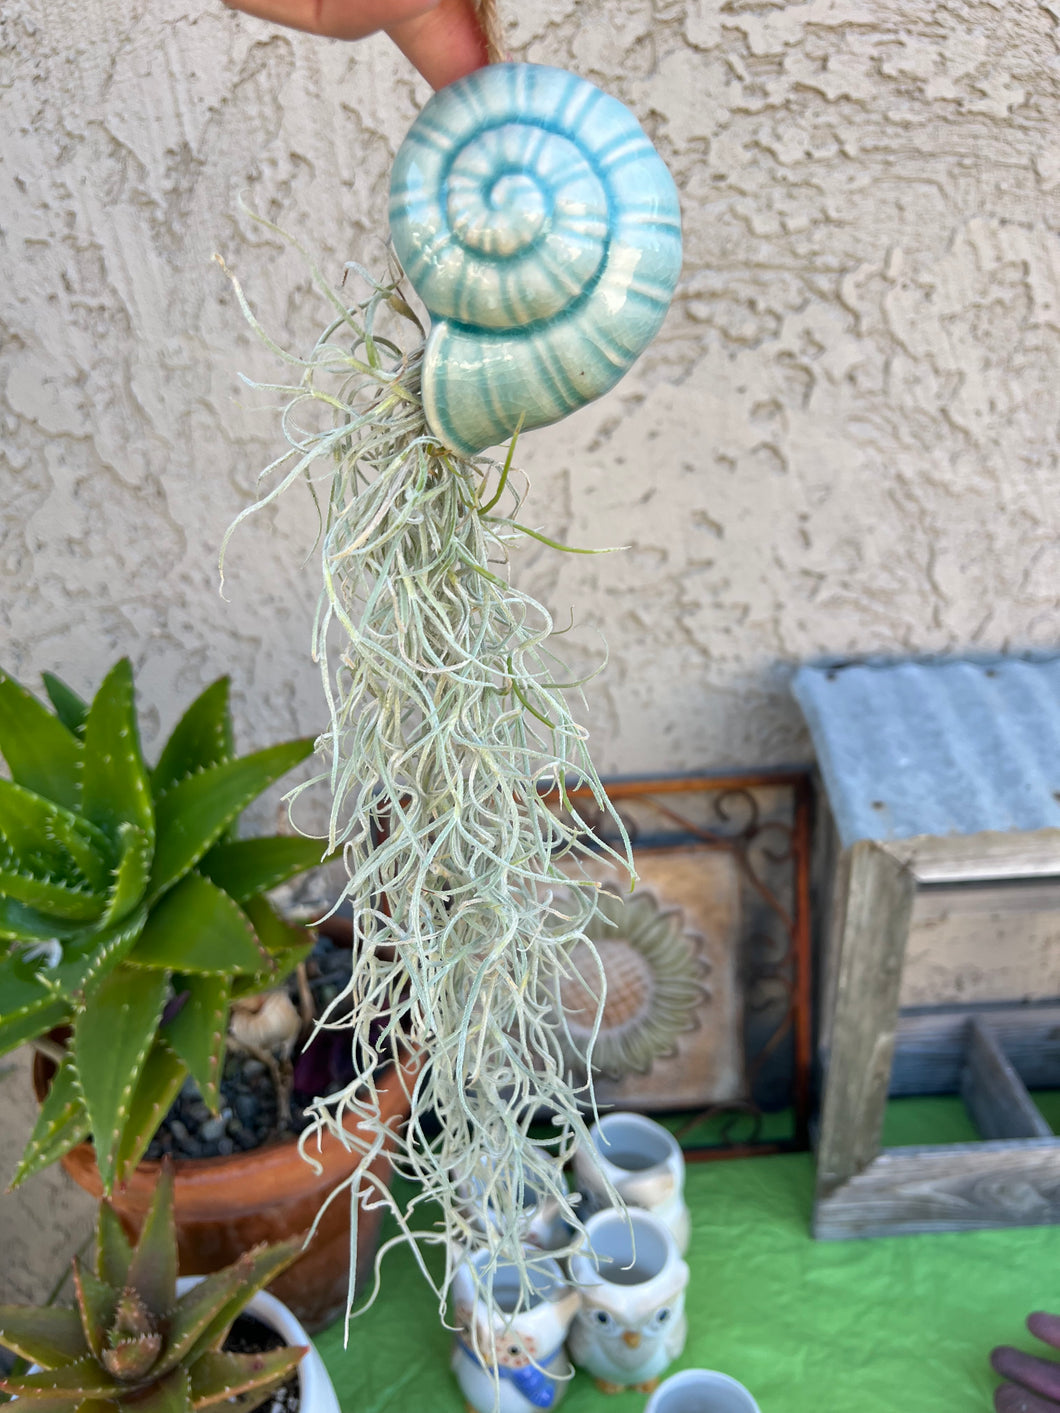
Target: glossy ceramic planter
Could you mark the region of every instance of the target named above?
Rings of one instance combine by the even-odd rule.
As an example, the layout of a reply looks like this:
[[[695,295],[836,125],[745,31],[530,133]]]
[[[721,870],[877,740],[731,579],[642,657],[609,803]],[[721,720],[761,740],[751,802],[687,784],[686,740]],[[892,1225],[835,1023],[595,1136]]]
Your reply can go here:
[[[300,1156],[296,1137],[229,1157],[176,1160],[174,1200],[181,1274],[204,1275],[234,1262],[242,1252],[261,1242],[273,1243],[307,1231],[327,1198],[357,1167],[357,1157],[330,1135],[313,1154],[321,1169],[319,1173]],[[344,1312],[347,1297],[350,1205],[342,1195],[328,1207],[306,1252],[268,1287],[312,1333],[323,1328]],[[130,1235],[137,1234],[148,1209],[159,1171],[158,1163],[144,1162],[115,1193],[112,1201]],[[103,1190],[90,1143],[77,1144],[62,1160],[63,1167],[82,1188],[98,1199]],[[377,1205],[371,1210],[362,1209],[358,1224],[357,1266],[359,1280],[371,1273],[383,1211]],[[409,1105],[405,1089],[412,1086],[410,1073],[404,1086],[395,1070],[380,1085],[382,1117],[392,1129],[407,1117]],[[46,1093],[54,1067],[37,1054],[33,1074],[38,1100]],[[381,1181],[389,1181],[390,1162],[384,1153],[370,1167]]]

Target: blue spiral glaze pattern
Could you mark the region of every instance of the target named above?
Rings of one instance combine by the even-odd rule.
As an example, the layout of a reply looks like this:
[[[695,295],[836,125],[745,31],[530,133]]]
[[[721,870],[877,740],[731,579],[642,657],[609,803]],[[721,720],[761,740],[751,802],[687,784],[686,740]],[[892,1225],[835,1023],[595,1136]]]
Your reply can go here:
[[[631,112],[617,100],[570,72],[538,65],[502,64],[483,68],[432,96],[397,153],[391,183],[390,222],[394,246],[410,281],[433,318],[423,366],[423,398],[429,427],[442,442],[464,455],[473,455],[509,437],[521,423],[525,429],[551,424],[615,385],[654,336],[668,309],[681,267],[679,198],[670,173]]]

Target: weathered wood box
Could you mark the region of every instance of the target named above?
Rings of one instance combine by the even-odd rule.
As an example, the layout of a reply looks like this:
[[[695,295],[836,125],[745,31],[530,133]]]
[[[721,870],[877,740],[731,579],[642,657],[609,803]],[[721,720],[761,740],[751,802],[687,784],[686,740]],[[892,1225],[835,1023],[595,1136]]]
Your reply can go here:
[[[1060,656],[1031,658],[867,662],[800,668],[793,687],[813,736],[823,788],[821,877],[826,923],[821,941],[818,1049],[823,1087],[817,1146],[816,1236],[840,1238],[1060,1222],[1060,1144],[1029,1091],[1060,1087]],[[883,1149],[881,1135],[888,1096],[960,1092],[983,1142]]]

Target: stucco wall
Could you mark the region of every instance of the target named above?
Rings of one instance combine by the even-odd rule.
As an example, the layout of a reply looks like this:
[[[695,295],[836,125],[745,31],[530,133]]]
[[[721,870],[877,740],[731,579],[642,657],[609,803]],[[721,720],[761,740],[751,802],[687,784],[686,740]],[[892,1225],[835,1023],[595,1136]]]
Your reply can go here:
[[[785,685],[791,663],[822,652],[1045,645],[1057,640],[1060,333],[1060,4],[1047,0],[819,0],[789,5],[710,0],[524,0],[504,6],[517,56],[574,67],[628,101],[655,136],[683,191],[687,258],[678,300],[656,345],[610,398],[522,444],[534,487],[528,517],[577,544],[632,544],[627,554],[588,560],[529,553],[518,572],[562,617],[575,608],[575,663],[587,666],[606,637],[611,665],[589,688],[589,722],[604,771],[660,771],[804,757],[807,747]],[[321,726],[321,695],[305,649],[315,595],[312,507],[297,497],[267,512],[238,535],[230,561],[230,603],[218,598],[215,559],[220,536],[277,446],[273,421],[256,415],[235,371],[270,377],[277,367],[246,331],[212,253],[220,250],[243,279],[268,328],[296,348],[315,330],[320,312],[298,260],[238,211],[239,196],[305,239],[335,277],[344,259],[381,260],[388,165],[426,90],[381,38],[351,48],[272,30],[201,0],[4,0],[0,10],[0,614],[3,664],[28,679],[47,667],[86,690],[121,651],[135,659],[150,746],[194,688],[231,669],[245,745]]]
[[[519,573],[558,610],[575,609],[579,662],[589,663],[605,636],[612,662],[588,693],[598,759],[605,770],[662,770],[803,756],[806,747],[785,684],[789,663],[810,653],[1046,644],[1057,638],[1060,377],[1060,5],[923,0],[821,0],[789,6],[680,0],[528,0],[507,7],[512,48],[525,58],[568,65],[619,93],[652,130],[683,191],[687,257],[679,298],[657,344],[613,395],[561,427],[524,440],[533,520],[581,544],[632,543],[629,553],[590,561],[527,555]],[[314,595],[312,508],[295,498],[242,531],[234,546],[228,605],[216,593],[217,541],[276,445],[273,421],[254,415],[234,373],[274,374],[277,365],[249,337],[211,254],[219,249],[243,278],[268,326],[297,348],[320,313],[298,261],[238,212],[239,196],[308,240],[333,275],[345,258],[380,258],[388,164],[426,89],[382,38],[349,47],[268,29],[205,0],[6,0],[1,10],[0,379],[7,467],[1,481],[3,661],[22,675],[53,667],[86,688],[117,652],[133,654],[153,724],[210,675],[231,667],[247,742],[319,725],[321,696],[304,648]]]

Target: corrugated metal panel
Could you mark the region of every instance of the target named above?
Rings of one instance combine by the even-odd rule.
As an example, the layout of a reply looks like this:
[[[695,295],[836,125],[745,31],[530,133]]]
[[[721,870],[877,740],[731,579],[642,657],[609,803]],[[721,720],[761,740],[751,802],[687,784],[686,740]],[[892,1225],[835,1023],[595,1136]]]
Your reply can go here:
[[[977,660],[885,661],[800,668],[792,688],[807,720],[843,847],[861,839],[876,840],[1060,828],[1060,656],[1033,658],[1001,657]]]

